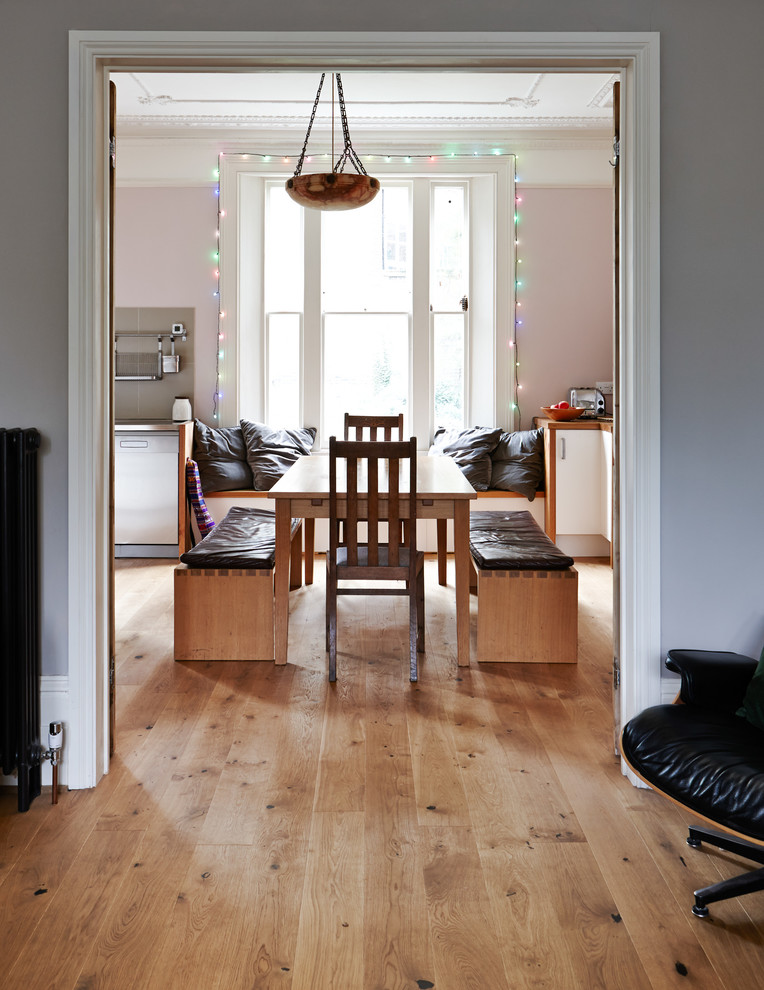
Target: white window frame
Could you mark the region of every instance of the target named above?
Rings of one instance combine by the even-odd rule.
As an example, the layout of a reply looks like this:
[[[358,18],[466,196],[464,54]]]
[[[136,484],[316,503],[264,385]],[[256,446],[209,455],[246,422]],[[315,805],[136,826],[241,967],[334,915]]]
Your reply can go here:
[[[445,159],[437,163],[437,172],[411,166],[408,174],[398,165],[374,161],[373,170],[380,178],[412,183],[412,310],[410,328],[408,428],[419,437],[423,449],[428,446],[434,432],[433,315],[429,308],[430,230],[434,185],[463,182],[466,186],[470,249],[468,297],[471,303],[481,297],[483,331],[474,331],[471,313],[466,318],[464,381],[465,426],[485,422],[513,429],[514,366],[508,344],[514,334],[514,256],[515,160],[512,154],[476,156],[467,163]],[[221,376],[220,425],[236,424],[242,414],[264,420],[267,414],[267,380],[262,245],[265,194],[270,182],[290,177],[294,164],[272,161],[259,163],[241,154],[223,155],[220,164],[220,291],[228,342],[220,362]],[[324,325],[320,289],[320,211],[304,210],[303,236],[305,289],[301,355],[301,413],[306,424],[319,427],[319,446],[327,446],[321,398],[324,354]],[[476,211],[471,205],[474,180],[490,186],[490,206]],[[476,268],[492,283],[482,294],[475,287]],[[493,224],[488,236],[477,234],[476,223]],[[260,327],[253,335],[247,333],[247,327]],[[303,372],[318,367],[318,376]],[[251,369],[257,380],[247,379]]]

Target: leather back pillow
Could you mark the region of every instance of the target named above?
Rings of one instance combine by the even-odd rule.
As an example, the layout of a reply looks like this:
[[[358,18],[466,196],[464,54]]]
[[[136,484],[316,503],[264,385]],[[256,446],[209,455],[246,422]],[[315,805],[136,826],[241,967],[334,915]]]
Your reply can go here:
[[[262,491],[270,490],[277,481],[300,456],[310,454],[316,435],[316,428],[288,429],[274,429],[264,424],[241,420],[240,424],[246,447],[246,457],[251,471],[255,490]]]
[[[503,433],[492,455],[492,469],[489,488],[498,490],[511,491],[524,495],[530,502],[535,499],[536,492],[543,489],[545,477],[543,429]]]
[[[240,426],[225,428],[211,428],[197,419],[194,424],[194,433],[193,454],[198,466],[203,491],[207,493],[240,489],[253,489],[252,473],[246,459],[246,446]]]
[[[433,455],[447,455],[453,458],[476,491],[486,491],[490,486],[492,467],[491,456],[499,441],[501,434],[501,428],[474,427],[464,430],[448,430],[441,428],[436,431],[429,453]]]

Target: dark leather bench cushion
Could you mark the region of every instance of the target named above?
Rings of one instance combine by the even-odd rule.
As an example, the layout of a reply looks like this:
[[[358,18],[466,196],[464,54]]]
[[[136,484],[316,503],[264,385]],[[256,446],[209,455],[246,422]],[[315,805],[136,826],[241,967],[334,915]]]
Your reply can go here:
[[[180,560],[189,566],[196,568],[271,569],[275,562],[275,514],[271,510],[234,506],[204,539],[194,547],[181,555]],[[300,520],[292,520],[292,535],[300,525]]]
[[[661,705],[646,709],[627,724],[622,737],[623,754],[629,764],[649,783],[687,807],[726,827],[764,841],[764,733],[739,716],[685,705]]]
[[[529,511],[510,512],[492,511],[470,513],[470,549],[477,566],[482,569],[547,570],[561,570],[572,566],[575,560],[565,554],[553,543],[536,522]]]

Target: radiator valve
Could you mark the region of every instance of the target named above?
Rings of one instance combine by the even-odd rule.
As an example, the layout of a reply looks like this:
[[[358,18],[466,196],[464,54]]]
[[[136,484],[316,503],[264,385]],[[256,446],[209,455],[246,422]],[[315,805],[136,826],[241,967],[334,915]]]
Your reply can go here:
[[[57,805],[58,791],[58,767],[60,763],[62,743],[62,722],[49,722],[48,745],[48,749],[42,754],[44,759],[50,760],[52,768],[52,803]]]

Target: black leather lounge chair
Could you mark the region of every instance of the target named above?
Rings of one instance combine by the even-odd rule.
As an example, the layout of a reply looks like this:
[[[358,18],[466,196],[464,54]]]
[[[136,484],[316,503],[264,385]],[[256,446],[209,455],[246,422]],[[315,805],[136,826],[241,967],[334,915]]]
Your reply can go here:
[[[764,865],[764,663],[736,653],[686,650],[673,650],[668,653],[665,666],[681,675],[681,689],[674,704],[650,707],[629,721],[622,733],[621,752],[630,769],[653,788],[721,831],[691,826],[687,842],[694,848],[704,842]],[[707,917],[709,903],[764,889],[764,868],[760,868],[695,891],[694,915]]]

